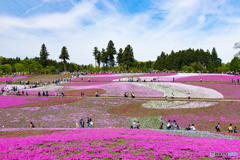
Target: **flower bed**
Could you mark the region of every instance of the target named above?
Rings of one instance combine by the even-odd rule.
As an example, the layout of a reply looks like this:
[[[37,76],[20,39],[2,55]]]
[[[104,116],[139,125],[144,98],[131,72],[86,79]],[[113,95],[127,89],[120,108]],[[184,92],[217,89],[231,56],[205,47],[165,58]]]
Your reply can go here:
[[[191,95],[191,98],[214,98],[219,99],[223,98],[223,95],[220,93],[212,89],[201,87],[184,84],[180,83],[162,82],[157,82],[153,83],[149,82],[137,83],[139,82],[134,82],[130,84],[133,84],[149,88],[157,90],[164,93],[165,94],[162,96],[167,96],[171,97],[172,93],[174,93],[175,97],[187,97],[187,96],[190,91]]]
[[[202,79],[203,82],[207,81],[218,82],[232,82],[232,79],[235,79],[237,83],[237,79],[240,79],[240,77],[238,76],[229,75],[221,74],[200,74],[202,75],[188,77],[178,78],[176,78],[176,81],[185,81],[183,82],[190,81],[195,81],[199,82],[201,77]]]
[[[127,104],[131,105],[133,103],[142,101],[119,99],[84,99],[80,101],[76,98],[55,98],[48,101],[41,101],[38,103],[16,107],[11,107],[4,109],[0,110],[1,116],[1,120],[0,124],[6,128],[28,128],[29,126],[28,124],[32,121],[34,125],[38,128],[75,128],[76,122],[79,122],[80,119],[83,118],[86,124],[87,117],[91,117],[94,123],[95,127],[102,128],[109,128],[107,127],[116,128],[126,128],[126,117],[122,116],[115,115],[107,113],[108,109],[116,107],[120,105]]]
[[[196,110],[195,111],[191,113],[190,109],[189,112],[184,114],[175,114],[163,116],[165,121],[171,120],[175,120],[182,126],[186,128],[188,125],[195,124],[196,128],[199,130],[207,130],[214,131],[217,124],[218,122],[219,124],[220,122],[222,131],[226,132],[227,128],[230,123],[234,126],[239,126],[240,124],[240,109],[239,111],[240,103],[238,102],[222,102],[217,105],[209,108]]]
[[[27,90],[27,91],[29,95],[33,95],[38,96],[38,93],[39,91],[42,97],[42,91],[38,90],[40,91],[34,90]],[[48,91],[48,95],[51,96],[55,96],[55,91]],[[16,92],[9,92],[11,93],[7,93],[7,95],[16,95]],[[24,90],[24,95],[26,95],[26,90]],[[20,91],[20,94],[22,94],[22,91]],[[61,91],[59,93],[61,96]],[[46,96],[46,92],[45,90],[45,94]]]
[[[88,84],[90,85],[84,86],[80,86],[82,85],[76,86],[68,86],[70,85],[65,86],[65,89],[70,90],[76,90],[93,89],[102,89],[107,91],[108,96],[118,96],[123,97],[125,92],[128,92],[130,97],[130,95],[133,91],[136,97],[160,97],[164,94],[162,92],[149,88],[128,83],[118,82],[115,82],[111,83],[103,83],[99,85],[91,85],[91,83]],[[103,94],[99,96],[106,96],[106,94]]]
[[[99,82],[104,81],[114,81],[112,80],[123,78],[127,76],[100,76],[92,77],[88,77],[82,76],[84,77],[79,77],[72,80],[74,82],[80,82],[82,78],[84,82],[87,82],[89,80],[92,82],[97,81],[101,81]]]
[[[231,84],[227,84],[211,83],[188,83],[191,85],[203,87],[213,89],[217,91],[223,95],[225,97],[223,98],[230,99],[240,99],[240,85]]]
[[[39,99],[40,100],[42,101],[46,101],[50,100],[50,98],[42,97],[38,98],[40,97],[21,97],[15,96],[17,97],[0,96],[0,108],[6,108],[12,106],[16,106],[26,104],[30,104],[37,103]]]
[[[145,103],[142,106],[146,108],[163,109],[169,109],[173,108],[171,109],[182,108],[199,108],[212,106],[218,104],[218,102],[209,102],[193,101],[188,103],[185,101],[174,101],[170,102],[166,101],[149,101]]]
[[[240,140],[217,139],[211,138],[196,138],[153,131],[141,129],[142,130],[118,129],[84,129],[86,130],[71,131],[67,131],[49,134],[50,135],[43,135],[24,137],[9,138],[1,137],[0,140],[0,158],[3,159],[121,159],[140,159],[138,158],[147,159],[190,159],[203,158],[201,159],[212,158],[209,152],[240,152]],[[222,158],[233,158],[232,156],[222,156]],[[235,156],[234,158],[238,158],[239,156]]]
[[[14,79],[27,78],[32,76],[30,75],[27,75],[23,76],[18,76],[12,77],[0,78],[0,82],[13,81]]]

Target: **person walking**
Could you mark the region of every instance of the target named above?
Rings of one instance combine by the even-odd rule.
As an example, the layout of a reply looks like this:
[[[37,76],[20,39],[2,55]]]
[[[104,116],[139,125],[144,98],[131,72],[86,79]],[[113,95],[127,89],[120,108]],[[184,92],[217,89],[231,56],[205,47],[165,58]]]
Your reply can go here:
[[[234,132],[235,133],[237,133],[237,127],[235,125]]]
[[[40,97],[40,91],[38,91],[38,97]]]
[[[26,96],[28,96],[28,93],[26,89]]]
[[[174,94],[172,92],[172,99],[174,99]]]
[[[62,97],[64,97],[64,92],[62,90]]]
[[[49,95],[47,90],[46,93],[47,98]]]
[[[216,127],[216,131],[219,132],[220,132],[220,124],[218,123]]]
[[[228,128],[230,134],[231,132],[232,134],[232,124],[230,124]]]
[[[158,129],[163,129],[163,122],[161,117],[160,124],[160,128]]]
[[[79,125],[76,121],[76,128],[79,128]]]
[[[200,78],[200,82],[202,82],[202,78]]]
[[[82,119],[81,118],[80,123],[81,128],[84,128],[84,120]]]
[[[90,128],[93,128],[93,122],[91,118],[90,119]]]
[[[136,126],[136,121],[134,119],[133,124],[133,128],[136,129],[137,125]]]
[[[137,129],[140,129],[140,122],[138,120],[137,125]]]
[[[91,127],[90,126],[90,120],[88,116],[87,123],[87,128]]]

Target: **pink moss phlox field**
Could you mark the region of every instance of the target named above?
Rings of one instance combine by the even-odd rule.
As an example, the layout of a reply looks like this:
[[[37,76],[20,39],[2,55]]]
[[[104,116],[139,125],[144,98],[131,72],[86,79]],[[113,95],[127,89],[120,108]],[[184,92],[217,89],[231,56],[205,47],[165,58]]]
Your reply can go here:
[[[67,83],[61,84],[64,86],[88,86],[101,85],[113,83],[114,82],[70,82],[72,83]]]
[[[80,82],[82,78],[84,82],[85,80],[85,82],[89,80],[89,78],[92,83],[93,79],[95,80],[93,81],[114,81],[112,80],[123,78],[122,76],[110,76],[106,77],[102,76],[104,77],[79,77],[72,80],[73,81],[79,81]]]
[[[178,78],[176,78],[176,81],[198,81],[199,83],[201,77],[203,82],[206,81],[212,81],[227,82],[232,82],[232,79],[235,79],[237,82],[237,79],[240,79],[240,77],[238,76],[229,75],[221,74],[218,75],[214,74],[215,75],[207,74],[201,74],[203,75],[193,76]]]
[[[141,77],[154,77],[157,76],[155,77],[160,76],[158,77],[167,76],[171,76],[179,74],[177,73],[146,73],[138,76]]]
[[[11,106],[15,106],[25,104],[30,104],[37,103],[36,100],[42,100],[47,101],[51,99],[52,98],[40,97],[23,97],[19,96],[21,97],[18,96],[14,97],[16,96],[12,97],[14,96],[0,96],[0,108],[6,108]]]
[[[109,159],[107,158],[116,159],[164,159],[165,157],[173,159],[196,159],[210,157],[210,152],[235,152],[240,153],[240,140],[219,139],[209,138],[200,138],[188,137],[180,135],[176,135],[142,129],[138,130],[124,129],[80,129],[75,131],[68,131],[58,132],[50,134],[24,137],[9,138],[5,137],[0,137],[0,159],[76,159]],[[234,157],[230,156],[224,156],[219,159],[230,158],[238,158],[239,155]]]
[[[13,81],[13,79],[24,78],[30,77],[32,75],[24,75],[26,76],[22,76],[10,77],[4,78],[0,78],[0,82]]]
[[[102,89],[107,91],[109,97],[110,96],[118,96],[123,97],[125,92],[129,92],[129,97],[131,93],[134,92],[135,96],[138,97],[159,97],[163,96],[163,93],[159,91],[150,88],[142,87],[144,86],[139,86],[132,84],[125,83],[119,82],[115,82],[113,83],[103,83],[99,85],[91,85],[91,83],[88,84],[90,85],[84,86],[66,86],[64,87],[68,90],[73,90],[90,89]],[[102,94],[104,95],[100,95],[100,96],[104,96],[107,94]]]
[[[190,85],[198,86],[208,88],[213,89],[221,93],[224,97],[224,98],[229,99],[240,99],[240,85],[230,84],[226,84],[210,83],[190,83]]]
[[[221,102],[217,107],[202,111],[202,112],[184,114],[178,115],[174,115],[164,116],[164,120],[166,121],[171,120],[176,120],[178,124],[185,128],[189,125],[194,124],[195,126],[201,123],[206,122],[211,122],[216,123],[216,124],[220,122],[229,123],[240,123],[240,112],[239,107],[240,109],[240,103],[238,102]],[[221,107],[226,107],[228,108],[224,110],[224,115]],[[228,112],[228,113],[225,112],[229,111]]]

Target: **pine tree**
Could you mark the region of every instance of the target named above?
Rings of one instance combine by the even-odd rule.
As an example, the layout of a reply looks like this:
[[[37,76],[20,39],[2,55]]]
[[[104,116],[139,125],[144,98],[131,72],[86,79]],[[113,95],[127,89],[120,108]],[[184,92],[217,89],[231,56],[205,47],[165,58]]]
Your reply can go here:
[[[97,58],[96,60],[97,56],[98,52],[99,52],[97,47],[94,47],[93,54],[93,55],[95,59],[95,67],[96,69],[96,64]]]
[[[69,55],[66,47],[64,46],[63,45],[60,56],[59,55],[59,59],[63,60],[64,66],[64,70],[66,73],[66,60],[70,60],[69,57]]]
[[[124,64],[127,65],[127,71],[131,65],[132,67],[133,62],[135,61],[134,57],[133,48],[129,45],[127,45],[127,48],[126,46],[123,54],[124,59],[123,57],[124,61]]]
[[[43,43],[41,47],[40,54],[40,62],[44,68],[47,66],[47,61],[49,54],[47,51],[47,49],[44,43]]]
[[[109,57],[110,65],[112,70],[113,65],[114,67],[115,62],[114,58],[115,60],[114,55],[118,54],[117,53],[116,50],[114,46],[114,44],[112,40],[110,40],[106,49],[107,53],[107,54]]]
[[[123,60],[124,57],[122,48],[120,48],[118,53],[117,56],[117,62],[119,66],[120,64],[120,66],[124,64],[124,58]]]

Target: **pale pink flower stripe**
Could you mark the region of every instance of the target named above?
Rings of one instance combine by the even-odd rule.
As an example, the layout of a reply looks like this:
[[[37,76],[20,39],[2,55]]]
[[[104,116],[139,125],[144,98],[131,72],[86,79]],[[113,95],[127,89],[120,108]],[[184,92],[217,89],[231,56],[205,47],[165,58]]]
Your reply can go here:
[[[208,157],[212,158],[209,152],[235,152],[240,153],[240,140],[219,139],[211,138],[200,138],[188,137],[180,135],[175,135],[167,133],[163,133],[158,131],[153,131],[142,129],[99,129],[78,129],[80,130],[58,132],[50,134],[33,136],[9,138],[5,137],[0,137],[0,159],[62,159],[61,156],[65,159],[121,159],[125,160],[132,159],[163,159],[167,156],[171,156],[171,159],[205,159]],[[223,155],[222,159],[227,158],[233,158],[232,156],[227,156]],[[117,145],[112,148],[108,147],[113,144]],[[234,157],[239,159],[239,155]],[[127,142],[119,143],[123,141],[124,140]],[[139,151],[144,151],[143,153]]]
[[[112,83],[113,82],[73,82],[69,83],[65,83],[61,85],[63,86],[89,86],[100,85]]]
[[[4,78],[0,78],[0,82],[13,81],[13,79],[21,78],[25,78],[33,76],[31,75],[25,75],[27,76],[22,76],[10,77]]]
[[[224,97],[224,98],[229,99],[240,99],[240,85],[230,84],[226,84],[210,83],[189,83],[187,84],[197,86],[213,89],[221,93]]]
[[[206,81],[212,81],[227,82],[232,82],[232,79],[235,79],[237,82],[237,79],[240,79],[240,77],[238,76],[229,75],[221,74],[217,75],[217,74],[212,75],[210,74],[201,74],[203,75],[194,76],[186,77],[178,78],[177,76],[176,81],[198,81],[199,83],[201,77],[203,82]]]
[[[105,76],[101,77],[79,77],[72,80],[73,81],[79,81],[80,82],[82,78],[84,82],[85,80],[85,82],[89,80],[89,78],[92,83],[93,79],[95,80],[93,81],[114,81],[112,80],[123,78],[123,76],[113,76],[103,77]],[[124,76],[124,77],[128,77],[126,76]]]
[[[97,85],[79,86],[66,86],[64,87],[68,90],[73,90],[90,89],[102,89],[107,91],[109,97],[110,96],[118,96],[123,97],[125,92],[128,92],[130,97],[130,95],[133,91],[136,97],[159,97],[163,96],[163,93],[159,91],[153,89],[140,86],[132,84],[125,83],[119,82],[112,82],[114,83],[109,83]],[[106,96],[106,94],[102,94],[104,95],[99,95],[102,96]]]
[[[0,88],[3,88],[7,86],[4,84],[0,84]]]
[[[177,73],[146,73],[144,74],[136,76],[139,77],[155,77],[156,75],[156,79],[158,75],[160,77],[163,76],[171,76],[179,74]]]
[[[42,100],[47,101],[51,99],[52,98],[40,97],[23,97],[19,96],[21,97],[17,96],[16,97],[8,96],[0,96],[0,108],[6,108],[12,106],[16,106],[24,104],[30,104],[37,103],[36,100]]]

